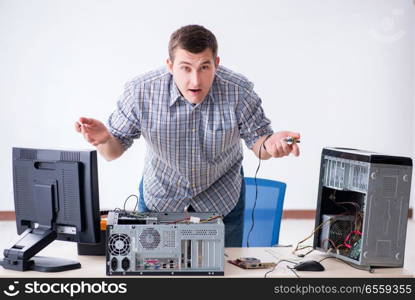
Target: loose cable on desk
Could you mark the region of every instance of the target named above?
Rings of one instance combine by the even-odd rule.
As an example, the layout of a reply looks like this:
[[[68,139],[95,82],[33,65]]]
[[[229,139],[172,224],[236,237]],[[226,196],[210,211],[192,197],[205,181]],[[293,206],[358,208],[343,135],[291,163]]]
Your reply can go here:
[[[268,274],[273,272],[274,270],[275,272],[276,267],[282,262],[286,262],[290,263],[295,264],[297,263],[289,260],[281,259],[282,260],[277,261],[274,267],[269,271],[267,271],[264,275],[264,279],[265,277],[266,279]]]
[[[300,277],[296,271],[295,272],[294,268],[292,268],[288,266],[287,267],[288,269],[292,271],[297,278],[301,278]]]

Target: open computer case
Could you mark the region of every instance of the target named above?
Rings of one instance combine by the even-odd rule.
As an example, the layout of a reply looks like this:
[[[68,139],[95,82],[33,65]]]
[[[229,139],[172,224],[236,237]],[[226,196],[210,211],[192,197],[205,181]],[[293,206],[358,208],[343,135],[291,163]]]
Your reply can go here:
[[[314,234],[313,248],[319,250],[327,252],[340,259],[361,266],[403,267],[411,183],[412,167],[412,158],[386,155],[362,150],[339,148],[323,148],[321,158],[317,206],[316,211],[315,228],[319,229]]]

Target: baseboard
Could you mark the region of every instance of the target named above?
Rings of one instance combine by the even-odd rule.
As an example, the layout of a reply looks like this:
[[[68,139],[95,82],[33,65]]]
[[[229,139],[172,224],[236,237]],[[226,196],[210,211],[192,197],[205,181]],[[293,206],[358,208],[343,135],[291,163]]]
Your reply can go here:
[[[315,217],[315,210],[285,210],[284,209],[282,218],[285,219],[314,219]],[[0,221],[14,221],[15,219],[15,212],[13,211],[0,211]],[[411,219],[413,218],[413,210],[414,209],[410,208],[408,214],[408,218]]]
[[[285,210],[284,209],[282,218],[285,219],[314,219],[316,211],[314,210]]]
[[[13,211],[0,211],[0,221],[14,221],[15,219],[15,212]]]
[[[12,211],[3,210],[1,211],[0,212],[0,221],[12,221],[16,220],[16,214]]]
[[[315,210],[285,210],[284,209],[282,218],[285,219],[314,219],[315,217]],[[408,215],[408,219],[412,219],[413,217],[413,209],[411,208],[409,208]]]

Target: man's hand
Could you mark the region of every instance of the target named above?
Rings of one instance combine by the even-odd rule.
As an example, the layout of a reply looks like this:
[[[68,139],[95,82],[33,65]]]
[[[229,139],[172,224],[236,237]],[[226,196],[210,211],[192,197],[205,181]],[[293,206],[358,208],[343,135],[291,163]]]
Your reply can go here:
[[[111,137],[111,135],[106,127],[103,123],[98,120],[90,118],[81,117],[75,124],[75,130],[80,133],[82,133],[86,141],[95,146],[108,142]]]
[[[287,156],[292,152],[295,156],[299,156],[300,152],[298,144],[294,142],[290,145],[283,139],[290,137],[299,140],[300,138],[300,134],[295,132],[286,131],[283,131],[272,134],[265,142],[262,151],[266,150],[266,151],[270,156],[275,158],[280,157]]]
[[[82,133],[85,139],[91,144],[96,147],[100,154],[108,161],[114,160],[119,157],[124,153],[124,149],[119,140],[112,135],[111,134],[103,123],[95,119],[82,117],[75,123],[75,130],[80,133]]]

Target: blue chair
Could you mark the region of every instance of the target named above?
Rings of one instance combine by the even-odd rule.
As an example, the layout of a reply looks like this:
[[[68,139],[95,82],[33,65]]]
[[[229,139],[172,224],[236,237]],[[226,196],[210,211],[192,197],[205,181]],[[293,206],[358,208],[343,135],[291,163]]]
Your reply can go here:
[[[284,198],[286,189],[286,184],[282,182],[257,178],[257,197],[256,206],[254,212],[254,226],[250,234],[249,241],[249,247],[270,247],[278,244],[280,227],[282,215]],[[255,178],[245,177],[245,184],[246,188],[243,237],[243,247],[247,247],[247,239],[252,223],[252,211],[255,199]]]

